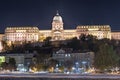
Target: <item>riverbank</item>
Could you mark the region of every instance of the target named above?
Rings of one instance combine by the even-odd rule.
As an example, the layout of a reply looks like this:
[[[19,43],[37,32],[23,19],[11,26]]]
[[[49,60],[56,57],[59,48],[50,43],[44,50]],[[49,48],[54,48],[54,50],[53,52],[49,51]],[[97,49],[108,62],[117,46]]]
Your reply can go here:
[[[117,79],[104,78],[40,78],[36,77],[38,78],[32,77],[33,78],[27,77],[0,77],[0,80],[120,80],[120,79],[115,78]]]
[[[17,74],[13,73],[15,74],[0,74],[0,80],[120,80],[120,75],[106,74],[86,74],[88,75],[84,74],[82,75],[80,74],[58,74],[56,73],[52,74],[54,73],[49,74],[51,73],[37,74],[33,74],[25,73]]]

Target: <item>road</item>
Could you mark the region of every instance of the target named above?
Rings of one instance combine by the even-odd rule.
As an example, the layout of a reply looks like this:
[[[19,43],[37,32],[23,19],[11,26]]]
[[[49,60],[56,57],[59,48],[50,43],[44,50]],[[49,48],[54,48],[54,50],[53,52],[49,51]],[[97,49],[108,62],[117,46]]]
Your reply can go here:
[[[32,77],[39,78],[94,78],[92,79],[99,78],[103,78],[110,79],[108,78],[113,79],[120,79],[120,75],[116,75],[106,74],[89,74],[85,75],[77,74],[64,74],[60,73],[62,74],[52,73],[34,73],[36,74],[32,73],[8,73],[4,74],[0,74],[0,77],[25,77],[34,78]]]

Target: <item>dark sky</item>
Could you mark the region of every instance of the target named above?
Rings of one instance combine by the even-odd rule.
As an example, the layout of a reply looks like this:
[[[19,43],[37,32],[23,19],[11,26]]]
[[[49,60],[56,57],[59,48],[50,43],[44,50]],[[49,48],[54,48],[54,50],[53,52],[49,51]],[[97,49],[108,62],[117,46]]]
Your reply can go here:
[[[120,30],[120,0],[0,0],[0,32],[4,32],[4,29],[8,26],[38,26],[40,30],[41,29],[51,29],[51,24],[52,20],[55,15],[57,10],[58,10],[63,19],[64,23],[64,28],[71,29],[75,29],[77,25],[82,25],[101,24],[107,24],[111,26],[112,30]]]

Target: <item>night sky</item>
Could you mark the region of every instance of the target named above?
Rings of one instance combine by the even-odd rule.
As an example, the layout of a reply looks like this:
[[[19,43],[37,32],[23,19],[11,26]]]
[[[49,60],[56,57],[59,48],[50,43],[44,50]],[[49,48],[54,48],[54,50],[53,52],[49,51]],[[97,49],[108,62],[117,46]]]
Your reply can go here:
[[[112,30],[120,30],[120,0],[0,0],[0,33],[3,33],[6,27],[11,26],[36,26],[40,28],[38,29],[51,29],[51,25],[53,17],[56,15],[56,11],[58,10],[60,15],[62,16],[64,23],[64,28],[67,29],[75,29],[77,25],[92,25],[97,24],[95,25],[102,24],[107,24],[111,26]]]

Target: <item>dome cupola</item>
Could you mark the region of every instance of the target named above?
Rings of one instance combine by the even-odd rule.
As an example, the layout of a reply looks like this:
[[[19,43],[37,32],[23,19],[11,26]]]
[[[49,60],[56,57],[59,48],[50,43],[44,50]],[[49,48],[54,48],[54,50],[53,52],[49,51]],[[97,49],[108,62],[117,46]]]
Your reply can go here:
[[[62,22],[62,18],[59,14],[57,10],[56,16],[54,16],[53,21],[60,22]]]

